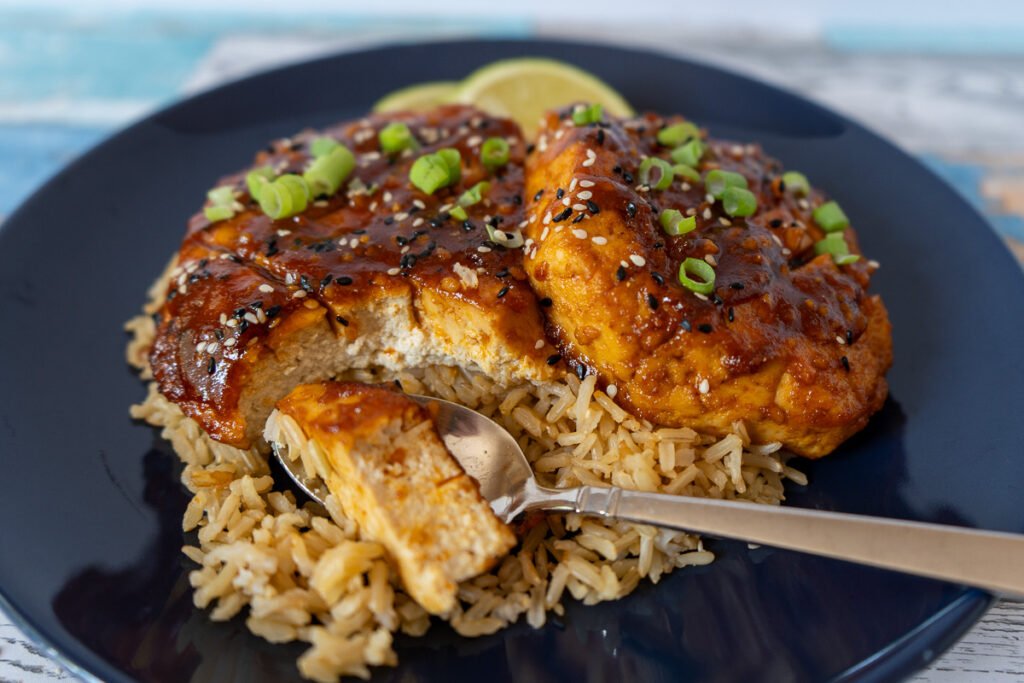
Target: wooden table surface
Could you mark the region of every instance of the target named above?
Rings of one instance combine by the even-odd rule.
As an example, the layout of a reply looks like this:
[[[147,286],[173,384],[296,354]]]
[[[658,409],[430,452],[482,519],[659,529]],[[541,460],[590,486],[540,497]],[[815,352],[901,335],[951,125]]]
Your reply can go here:
[[[215,20],[190,12],[169,17],[163,14],[111,14],[96,10],[84,39],[81,18],[0,6],[0,219],[69,159],[127,121],[176,97],[273,64],[400,39],[462,35],[492,35],[565,37],[635,45],[679,54],[722,65],[792,89],[861,121],[920,157],[982,211],[1018,257],[1024,261],[1024,52],[999,29],[940,40],[930,33],[822,23],[794,31],[756,31],[718,23],[709,31],[708,16],[688,25],[654,21],[624,28],[620,22],[540,20],[533,16],[498,20],[453,18],[430,23],[397,16],[380,19],[344,15],[282,21],[239,14]],[[1001,601],[950,650],[909,680],[924,683],[1024,683],[1024,602]],[[72,678],[0,614],[0,681],[34,682]],[[158,54],[162,68],[159,76],[135,66]],[[143,33],[147,38],[145,55],[132,55],[139,46],[124,37]],[[12,66],[4,54],[28,55]],[[881,1],[866,0],[867,10]]]

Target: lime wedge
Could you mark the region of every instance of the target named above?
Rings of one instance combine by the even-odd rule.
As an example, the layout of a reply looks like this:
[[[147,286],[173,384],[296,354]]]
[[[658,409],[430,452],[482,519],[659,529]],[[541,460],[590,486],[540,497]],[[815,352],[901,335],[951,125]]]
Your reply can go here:
[[[455,82],[440,81],[425,83],[411,86],[397,90],[380,99],[373,107],[373,112],[406,111],[420,111],[427,110],[450,100],[460,84]]]
[[[541,116],[545,111],[575,102],[600,103],[607,114],[629,117],[634,112],[623,97],[610,86],[591,74],[564,62],[541,58],[518,58],[491,63],[470,74],[452,96],[451,101],[474,105],[492,114],[511,118],[519,124],[528,139],[535,136]]]

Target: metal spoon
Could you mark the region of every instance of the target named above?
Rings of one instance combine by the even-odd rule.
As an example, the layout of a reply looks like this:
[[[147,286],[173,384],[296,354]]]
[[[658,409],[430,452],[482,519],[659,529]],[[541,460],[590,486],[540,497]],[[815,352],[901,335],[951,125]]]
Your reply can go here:
[[[530,510],[569,512],[667,527],[778,547],[964,584],[1003,594],[1024,595],[1024,535],[824,511],[632,491],[614,487],[583,486],[569,489],[553,489],[539,485],[526,458],[513,437],[495,422],[464,406],[433,397],[409,396],[422,404],[433,403],[439,407],[436,426],[450,452],[479,484],[481,494],[505,523]],[[288,474],[312,498],[322,503],[327,491],[321,480],[308,481],[299,463],[282,456],[275,446],[275,453]]]

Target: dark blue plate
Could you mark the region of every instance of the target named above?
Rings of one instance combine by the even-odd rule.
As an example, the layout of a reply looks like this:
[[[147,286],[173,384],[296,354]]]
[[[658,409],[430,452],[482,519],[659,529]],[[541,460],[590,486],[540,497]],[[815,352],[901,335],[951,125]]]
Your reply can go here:
[[[186,499],[176,458],[155,430],[129,420],[128,406],[143,397],[143,385],[125,365],[123,322],[138,311],[146,290],[178,244],[187,218],[219,175],[247,164],[255,150],[275,136],[362,115],[378,97],[398,87],[429,80],[453,79],[490,60],[521,55],[547,55],[577,63],[615,85],[638,109],[686,113],[719,135],[763,143],[768,152],[802,171],[839,200],[858,228],[864,250],[883,263],[875,283],[892,313],[896,355],[889,402],[864,431],[824,461],[802,464],[812,483],[808,490],[793,490],[787,504],[1022,532],[1024,487],[1024,281],[1017,266],[984,222],[957,194],[908,156],[854,123],[786,92],[714,68],[644,52],[563,43],[487,41],[397,47],[343,55],[263,74],[190,99],[121,132],[74,163],[25,203],[0,231],[0,521],[0,596],[19,623],[78,669],[106,680],[294,680],[300,646],[272,646],[247,633],[241,620],[216,625],[192,605],[180,521]],[[378,680],[597,681],[895,680],[936,657],[982,614],[992,598],[977,591],[789,552],[712,542],[721,559],[707,568],[687,569],[618,602],[586,608],[570,604],[565,618],[535,632],[522,624],[491,637],[467,641],[438,625],[426,639],[399,639],[400,669],[376,671]]]

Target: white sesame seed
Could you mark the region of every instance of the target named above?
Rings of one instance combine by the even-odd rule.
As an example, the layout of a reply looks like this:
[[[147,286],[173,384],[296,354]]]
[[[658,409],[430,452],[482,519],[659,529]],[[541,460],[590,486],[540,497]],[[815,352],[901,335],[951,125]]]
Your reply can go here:
[[[467,146],[474,147],[482,143],[482,137],[478,135],[474,135],[467,140]]]
[[[872,269],[876,269],[880,268],[880,263],[876,260],[871,260],[867,261],[867,265]]]
[[[694,296],[704,301],[708,301],[709,300],[707,296],[703,294],[698,292],[694,292]]]
[[[393,197],[392,193],[390,191],[386,191],[382,196],[382,198],[385,203],[389,203],[392,201]]]
[[[689,216],[693,216],[695,215],[697,211],[695,207],[691,207],[686,210],[686,214]]]
[[[396,214],[395,213],[394,218],[396,222],[401,222],[408,218],[409,214],[405,212],[400,212]]]
[[[560,129],[555,132],[554,137],[555,140],[559,140],[564,136],[564,132],[566,132],[562,129]]]
[[[318,208],[323,208],[328,206],[329,202],[326,200],[316,200],[311,204],[314,206]]]
[[[705,208],[704,212],[703,213],[703,218],[706,220],[710,220],[712,216],[712,213],[710,208]]]
[[[720,217],[720,224],[723,226],[728,227],[732,225],[732,222],[724,217]]]
[[[422,200],[418,199],[414,199],[412,203],[415,206],[419,209],[422,210],[426,208],[425,204]]]
[[[710,391],[710,386],[709,381],[705,378],[699,383],[698,389],[701,394],[706,394]]]
[[[632,263],[638,267],[644,266],[646,262],[645,258],[639,255],[635,254],[630,254],[629,259]]]
[[[571,233],[578,239],[587,239],[588,235],[587,231],[582,229],[573,229]]]
[[[267,284],[262,284],[257,288],[262,292],[267,293],[271,293],[274,291],[273,287]]]
[[[621,260],[620,263],[620,265],[624,268],[628,268],[629,266],[629,265],[625,260]]]
[[[705,196],[705,200],[710,204],[714,204],[715,202],[715,198],[713,194],[707,193]]]
[[[687,182],[683,181],[682,183],[681,181],[681,189],[684,191],[690,191],[691,189],[691,185]]]
[[[224,346],[227,348],[234,347],[237,342],[237,341],[234,337],[230,337],[224,341]]]
[[[292,295],[292,298],[300,299],[304,298],[308,295],[307,294],[305,290],[299,289],[300,290],[296,290]]]
[[[781,251],[782,254],[786,256],[791,255],[791,250],[787,248],[783,247]]]
[[[595,159],[593,158],[589,158],[582,162],[581,166],[586,167],[591,167],[595,163]]]
[[[643,184],[638,184],[634,189],[639,192],[644,193],[648,192],[650,189],[649,185]]]
[[[613,384],[606,386],[606,393],[608,397],[614,399],[618,392],[617,386]]]
[[[491,252],[491,248],[484,246],[480,246],[476,248],[479,253],[487,253]]]
[[[552,218],[552,214],[549,210],[545,215],[542,223],[546,225],[551,223]]]
[[[259,324],[259,320],[254,314],[250,312],[246,312],[243,317],[243,318],[251,324]]]
[[[568,190],[570,193],[573,192],[577,185],[577,178],[573,177],[569,186]]]
[[[523,220],[518,224],[518,228],[522,229],[528,226],[529,222],[527,220]]]
[[[238,322],[236,319],[232,318],[228,320],[227,320],[225,324],[228,328],[234,328],[238,326]]]
[[[200,353],[201,354],[204,350],[206,345],[206,341],[200,341],[196,346],[196,353]]]
[[[591,191],[582,191],[577,194],[577,199],[585,201],[592,198],[593,194]]]
[[[587,149],[586,152],[586,156],[591,159],[595,159],[596,158],[596,154],[593,149]]]
[[[739,145],[733,145],[730,151],[732,155],[736,157],[742,157],[744,153],[744,148]]]
[[[227,322],[227,318],[225,313],[221,313],[219,319],[220,324],[223,325]]]
[[[810,209],[810,205],[809,203],[806,199],[802,198],[798,200],[798,205],[801,209],[806,210]]]
[[[562,199],[562,201],[563,205],[568,206],[570,206],[571,202],[571,198],[567,196]]]
[[[592,238],[592,242],[600,246],[606,245],[609,241],[603,236],[596,236]]]
[[[410,245],[404,245],[400,250],[400,254],[404,254],[408,253],[410,249]]]
[[[580,187],[587,188],[593,187],[596,184],[592,181],[584,179],[586,180],[580,180],[579,185]]]
[[[704,259],[709,265],[713,266],[717,266],[717,262],[713,254],[705,254]]]
[[[534,348],[538,350],[542,348],[544,348],[543,347],[545,343],[542,339],[538,339],[535,343]]]
[[[293,273],[287,273],[285,279],[285,284],[288,285],[294,284],[295,280],[295,277]]]
[[[349,247],[353,249],[355,249],[360,241],[356,238],[352,238],[349,242]]]
[[[781,240],[777,234],[771,233],[771,236],[776,243],[780,246],[784,246]]]
[[[393,276],[397,275],[401,272],[399,268],[392,268],[387,271],[386,271],[388,275]]]
[[[216,341],[212,341],[207,344],[206,349],[206,353],[211,354],[215,353],[220,345]]]
[[[579,212],[587,210],[588,207],[584,204],[581,204],[577,203],[579,204],[574,204],[572,207],[574,211],[578,211]]]
[[[536,222],[536,215],[531,215],[529,219],[529,223],[532,224]]]
[[[412,222],[412,227],[418,227],[424,223],[425,222],[423,218],[422,217],[418,217]]]
[[[291,234],[291,230],[284,229],[280,229],[276,231],[276,235],[283,237]]]
[[[177,291],[182,295],[186,293],[187,289],[186,285],[183,284],[178,287]]]
[[[838,344],[842,345],[846,345],[846,341],[842,336],[838,335],[835,338]]]
[[[439,208],[439,212],[443,213],[448,211],[454,207],[451,203],[446,203]]]
[[[540,237],[540,241],[544,241],[547,237],[549,233],[549,227],[545,227],[542,232]]]

